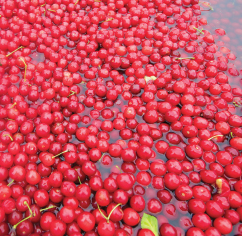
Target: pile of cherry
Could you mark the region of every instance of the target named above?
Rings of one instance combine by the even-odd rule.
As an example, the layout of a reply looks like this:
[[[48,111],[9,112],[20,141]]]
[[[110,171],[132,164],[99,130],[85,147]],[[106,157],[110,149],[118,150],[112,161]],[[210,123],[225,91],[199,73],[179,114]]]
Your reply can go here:
[[[64,236],[132,236],[201,236],[242,235],[242,154],[242,119],[240,115],[242,103],[242,88],[230,86],[241,78],[234,62],[236,56],[215,42],[226,36],[224,29],[218,29],[213,33],[206,30],[207,20],[201,16],[204,8],[213,14],[213,7],[208,3],[195,0],[25,0],[0,0],[0,236]]]

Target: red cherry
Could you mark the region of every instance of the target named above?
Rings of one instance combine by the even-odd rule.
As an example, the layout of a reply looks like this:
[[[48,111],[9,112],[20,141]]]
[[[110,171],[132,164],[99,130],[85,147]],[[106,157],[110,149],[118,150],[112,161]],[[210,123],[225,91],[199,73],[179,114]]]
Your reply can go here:
[[[220,217],[218,219],[217,217],[214,221],[214,227],[222,234],[227,234],[231,233],[233,228],[231,223],[228,219]]]
[[[78,216],[77,221],[77,222],[79,226],[82,230],[86,232],[90,231],[94,228],[95,224],[95,219],[94,217],[91,213],[87,212],[83,212]]]
[[[64,235],[66,231],[66,224],[60,220],[54,220],[50,226],[50,231],[52,235]]]
[[[136,211],[135,211],[131,208],[127,208],[124,210],[124,214],[123,219],[124,223],[130,226],[134,226],[138,224],[140,220],[140,217]]]

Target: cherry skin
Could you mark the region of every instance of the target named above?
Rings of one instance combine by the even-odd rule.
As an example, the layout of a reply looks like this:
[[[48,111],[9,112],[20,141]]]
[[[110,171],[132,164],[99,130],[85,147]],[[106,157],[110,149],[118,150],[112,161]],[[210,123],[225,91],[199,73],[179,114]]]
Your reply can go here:
[[[50,226],[50,231],[52,235],[64,235],[66,231],[66,224],[60,220],[54,220]]]
[[[230,221],[229,220],[225,218],[220,217],[216,219],[215,219],[214,223],[214,227],[222,234],[227,234],[231,233],[232,229],[232,225]]]
[[[154,234],[151,230],[147,229],[141,229],[140,231],[139,229],[138,236],[154,236]]]
[[[77,222],[79,226],[82,230],[86,232],[90,231],[94,228],[95,224],[95,219],[94,217],[91,213],[87,212],[83,212],[78,216],[77,221]]]
[[[97,229],[100,236],[105,235],[111,236],[114,235],[115,231],[115,227],[112,221],[108,221],[107,223],[106,219],[104,219],[100,221],[98,225],[98,228]]]
[[[173,235],[173,236],[177,235],[177,231],[176,230],[173,226],[168,223],[163,223],[160,228],[159,231],[162,236],[164,236]]]
[[[135,211],[131,208],[126,208],[124,211],[123,221],[128,225],[133,226],[137,225],[139,223],[140,219],[140,217],[136,211]]]

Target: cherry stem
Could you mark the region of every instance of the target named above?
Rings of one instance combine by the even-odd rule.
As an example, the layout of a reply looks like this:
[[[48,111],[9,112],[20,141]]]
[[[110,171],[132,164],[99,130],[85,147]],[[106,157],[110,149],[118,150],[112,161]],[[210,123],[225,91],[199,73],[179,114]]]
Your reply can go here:
[[[49,207],[41,209],[40,212],[41,212],[54,208],[56,208],[56,206],[49,206]]]
[[[15,52],[22,48],[23,48],[25,47],[21,46],[20,47],[16,49],[7,55],[5,56],[7,57],[14,53]]]
[[[27,217],[22,220],[12,227],[15,229],[16,229],[19,224],[32,217],[32,215],[31,215]]]
[[[9,134],[5,134],[2,136],[6,137],[4,136],[9,136],[10,140],[13,141],[13,139]]]
[[[24,201],[24,206],[25,204],[28,208],[31,214],[32,216],[33,214],[33,213],[27,202],[28,201]]]
[[[216,135],[211,137],[207,140],[210,140],[217,137],[224,137],[224,135]]]
[[[230,132],[231,137],[234,138],[233,134],[234,133]]]
[[[14,181],[13,179],[10,183],[9,182],[7,186],[11,185]]]
[[[192,27],[200,33],[204,35],[203,28],[201,30],[195,27]]]
[[[105,21],[103,22],[108,22],[113,20],[115,18],[111,18],[109,19],[108,19]]]
[[[97,206],[99,211],[104,218],[108,221],[109,221],[108,217],[105,216],[101,210],[97,202]]]
[[[68,152],[70,152],[70,150],[65,150],[67,151],[64,151],[52,157],[54,159],[55,157],[59,157],[58,156]]]
[[[9,109],[13,108],[17,103],[16,102],[14,103],[13,104]]]
[[[79,176],[78,177],[79,183],[82,184],[82,183]]]
[[[30,212],[30,215],[19,222],[12,227],[15,229],[16,229],[18,225],[26,220],[31,218],[33,215],[33,213],[26,200],[24,203],[24,205],[26,205],[27,206]]]
[[[101,210],[98,204],[97,204],[99,211],[103,217],[107,220],[107,223],[109,223],[110,218],[115,209],[121,205],[123,204],[120,203],[116,205],[111,211],[108,216],[108,217],[105,216]]]
[[[117,165],[115,166],[120,172],[121,174],[122,172],[122,171]]]
[[[76,5],[79,1],[80,0],[77,0],[74,5]]]
[[[212,6],[207,2],[202,1],[198,3],[203,3],[204,5],[209,7],[211,11],[212,10],[213,11],[214,10]]]
[[[71,90],[70,92],[72,92],[67,96],[69,97],[77,93]]]
[[[22,57],[19,57],[20,60],[24,63],[25,67],[24,79],[26,82],[26,77],[27,65]]]
[[[46,3],[42,5],[39,7],[44,7],[46,4]]]
[[[52,12],[56,12],[56,11],[51,9],[47,9],[47,10]]]
[[[237,107],[242,107],[239,105],[235,102],[232,103]]]
[[[101,161],[102,157],[106,154],[104,152],[101,157],[98,161]]]
[[[120,203],[116,205],[111,211],[108,216],[108,222],[109,220],[111,216],[111,215],[115,209],[121,205],[123,204]]]
[[[193,57],[186,57],[182,58],[176,58],[176,60],[191,59],[196,59]]]

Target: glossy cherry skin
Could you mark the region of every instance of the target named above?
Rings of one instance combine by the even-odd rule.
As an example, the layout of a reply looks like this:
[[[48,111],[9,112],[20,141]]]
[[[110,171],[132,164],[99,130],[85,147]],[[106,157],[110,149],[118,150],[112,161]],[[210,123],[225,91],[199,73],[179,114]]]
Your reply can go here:
[[[50,226],[50,231],[52,235],[64,235],[66,231],[66,224],[60,220],[54,220]]]
[[[140,219],[140,217],[136,211],[135,211],[131,208],[126,208],[124,211],[123,221],[128,225],[133,226],[137,225],[139,223]]]
[[[115,231],[115,227],[112,221],[107,222],[106,219],[104,219],[100,221],[98,225],[98,228],[97,229],[100,236],[106,236],[104,235],[113,236]]]
[[[95,224],[95,219],[94,217],[91,213],[87,212],[83,212],[78,216],[77,221],[77,222],[79,226],[82,230],[86,232],[90,231],[94,228]]]

